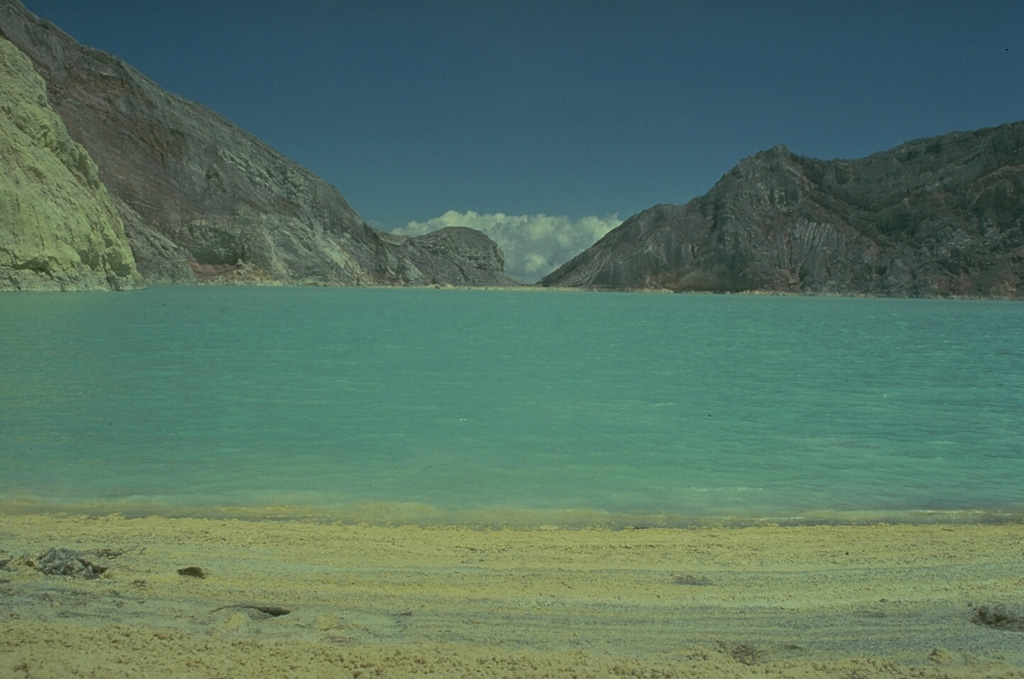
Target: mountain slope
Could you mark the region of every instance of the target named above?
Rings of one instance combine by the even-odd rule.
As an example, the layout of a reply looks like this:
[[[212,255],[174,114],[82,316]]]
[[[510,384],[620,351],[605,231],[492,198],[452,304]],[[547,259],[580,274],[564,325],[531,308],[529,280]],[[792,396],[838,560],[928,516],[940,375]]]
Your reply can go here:
[[[170,94],[116,57],[82,46],[51,24],[32,15],[16,0],[0,0],[0,33],[27,54],[47,83],[50,102],[65,122],[72,137],[90,152],[123,221],[140,271],[148,282],[201,282],[209,280],[338,284],[386,284],[467,283],[446,279],[447,263],[435,271],[436,254],[424,250],[414,241],[385,234],[366,225],[335,188],[205,107]],[[471,285],[515,284],[499,270],[473,270]],[[448,260],[480,240],[474,238],[445,253]]]
[[[0,176],[0,289],[31,290],[129,289],[141,284],[121,221],[87,152],[70,137],[60,117],[49,107],[44,82],[34,70],[29,59],[8,41],[0,37],[0,157],[4,162]]]
[[[824,161],[797,156],[781,145],[743,160],[704,195],[684,205],[659,205],[632,217],[587,250],[543,279],[541,285],[629,289],[659,288],[700,291],[769,291],[902,296],[975,296],[1024,297],[1024,121],[987,129],[913,141],[863,159]]]

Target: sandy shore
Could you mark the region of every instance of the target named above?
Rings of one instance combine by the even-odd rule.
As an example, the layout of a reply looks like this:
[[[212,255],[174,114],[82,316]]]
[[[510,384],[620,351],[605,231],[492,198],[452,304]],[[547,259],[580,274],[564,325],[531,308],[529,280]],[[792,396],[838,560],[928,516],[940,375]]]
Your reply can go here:
[[[665,529],[474,529],[463,527],[324,525],[311,521],[281,521],[0,515],[0,677],[398,677],[428,675],[456,677],[881,677],[1024,677],[1024,633],[971,622],[977,607],[1001,604],[1018,611],[1024,602],[1024,527],[1019,524],[825,526]],[[50,548],[76,550],[78,575],[49,575],[38,570]]]

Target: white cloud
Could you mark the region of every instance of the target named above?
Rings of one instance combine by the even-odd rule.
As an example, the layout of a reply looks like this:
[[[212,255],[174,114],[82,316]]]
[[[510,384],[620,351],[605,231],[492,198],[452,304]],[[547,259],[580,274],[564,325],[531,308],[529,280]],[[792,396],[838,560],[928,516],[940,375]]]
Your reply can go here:
[[[476,229],[490,236],[499,246],[505,255],[506,271],[510,276],[527,283],[535,282],[590,246],[621,222],[617,214],[605,217],[589,216],[574,220],[566,216],[532,215],[481,214],[474,211],[462,213],[451,210],[438,217],[422,222],[412,221],[407,226],[394,229],[395,234],[420,235],[448,226],[462,226]]]

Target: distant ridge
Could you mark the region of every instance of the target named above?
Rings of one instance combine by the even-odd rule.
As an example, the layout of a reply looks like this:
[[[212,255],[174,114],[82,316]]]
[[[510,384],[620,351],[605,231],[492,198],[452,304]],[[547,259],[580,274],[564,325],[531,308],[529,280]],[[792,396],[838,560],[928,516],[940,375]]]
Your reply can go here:
[[[795,155],[780,145],[745,159],[724,175],[708,193],[683,205],[657,205],[630,218],[588,249],[541,280],[541,285],[627,290],[640,289],[728,292],[748,291],[926,297],[937,296],[1024,297],[1024,121],[986,129],[915,140],[859,160],[818,160]]]
[[[72,138],[84,147],[99,168],[99,175],[121,219],[139,272],[148,283],[225,282],[354,285],[517,285],[505,274],[502,254],[490,238],[469,230],[453,231],[430,240],[386,234],[367,225],[335,188],[205,107],[170,94],[116,57],[82,46],[50,23],[36,17],[16,0],[0,0],[0,34],[25,53],[45,80],[50,104],[63,120]]]

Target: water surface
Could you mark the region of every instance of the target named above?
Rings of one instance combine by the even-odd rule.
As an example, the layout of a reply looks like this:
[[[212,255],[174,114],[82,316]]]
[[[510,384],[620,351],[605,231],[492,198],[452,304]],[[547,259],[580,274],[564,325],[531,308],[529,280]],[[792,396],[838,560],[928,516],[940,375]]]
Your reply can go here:
[[[350,518],[484,517],[500,520],[578,517],[670,523],[701,517],[826,517],[851,512],[883,517],[910,511],[978,510],[1019,512],[1024,508],[1024,306],[1012,302],[458,290],[160,287],[134,293],[0,294],[0,502],[167,513],[204,513],[231,506],[259,512],[322,512]]]

